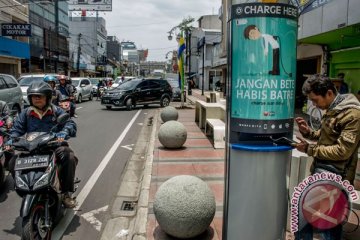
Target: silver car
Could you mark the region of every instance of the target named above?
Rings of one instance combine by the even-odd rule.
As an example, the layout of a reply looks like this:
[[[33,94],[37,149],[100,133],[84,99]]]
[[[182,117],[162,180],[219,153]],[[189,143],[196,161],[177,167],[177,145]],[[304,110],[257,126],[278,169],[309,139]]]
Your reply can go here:
[[[76,87],[76,91],[75,98],[77,102],[81,103],[83,99],[88,98],[86,99],[92,100],[93,98],[92,89],[92,85],[89,79],[87,78],[79,77],[81,78],[71,78],[72,82],[72,85]]]
[[[13,76],[4,74],[0,74],[0,100],[5,101],[8,105],[10,109],[15,110],[19,113],[20,113],[23,108],[23,101],[21,88],[16,80]]]
[[[58,77],[57,76],[59,75],[53,74],[30,74],[28,75],[24,75],[19,78],[18,81],[20,85],[22,91],[24,104],[24,107],[28,107],[30,104],[27,98],[27,90],[30,85],[34,82],[38,82],[43,81],[45,76],[50,75]]]

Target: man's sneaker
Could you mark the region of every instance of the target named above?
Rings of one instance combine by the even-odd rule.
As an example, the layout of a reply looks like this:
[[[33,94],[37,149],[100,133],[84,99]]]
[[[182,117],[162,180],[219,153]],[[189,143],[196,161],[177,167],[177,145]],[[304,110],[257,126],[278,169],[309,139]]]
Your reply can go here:
[[[62,198],[62,201],[65,207],[68,208],[72,208],[76,207],[77,203],[75,199],[70,196],[70,194],[64,194]]]

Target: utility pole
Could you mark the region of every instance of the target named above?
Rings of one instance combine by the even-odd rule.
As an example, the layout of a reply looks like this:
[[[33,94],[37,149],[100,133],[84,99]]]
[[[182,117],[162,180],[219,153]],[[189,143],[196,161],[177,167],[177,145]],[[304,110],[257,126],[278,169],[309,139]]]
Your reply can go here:
[[[191,73],[191,28],[188,34],[188,39],[189,37],[188,44],[189,49],[188,51],[188,55],[189,59],[188,64],[189,68],[188,66],[188,95],[192,95],[192,91],[191,87],[192,88],[190,80],[192,79],[190,79]]]
[[[55,63],[54,68],[56,74],[57,72],[58,67],[59,47],[59,1],[56,1],[55,4],[55,34],[56,38],[55,51]]]
[[[203,62],[202,66],[203,64],[202,73],[202,95],[204,95],[204,79],[205,75],[204,77],[205,60],[205,35],[202,40],[203,49],[202,56]]]
[[[80,75],[80,62],[81,48],[80,41],[81,43],[81,38],[82,34],[80,32],[78,35],[78,45],[77,60],[77,73],[79,77]]]

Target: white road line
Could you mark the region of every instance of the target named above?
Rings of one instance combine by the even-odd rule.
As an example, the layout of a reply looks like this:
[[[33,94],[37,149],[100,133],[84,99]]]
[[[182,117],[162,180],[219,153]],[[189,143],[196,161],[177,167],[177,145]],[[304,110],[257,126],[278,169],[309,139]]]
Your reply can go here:
[[[116,141],[102,160],[85,185],[81,191],[78,195],[76,199],[79,205],[73,210],[68,209],[65,215],[54,230],[52,235],[52,239],[57,240],[61,239],[61,238],[74,217],[76,211],[80,209],[86,198],[94,186],[103,171],[107,165],[110,161],[112,157],[130,129],[139,115],[142,110],[138,110],[138,111],[129,123]]]
[[[76,110],[83,108],[84,107],[77,107]]]

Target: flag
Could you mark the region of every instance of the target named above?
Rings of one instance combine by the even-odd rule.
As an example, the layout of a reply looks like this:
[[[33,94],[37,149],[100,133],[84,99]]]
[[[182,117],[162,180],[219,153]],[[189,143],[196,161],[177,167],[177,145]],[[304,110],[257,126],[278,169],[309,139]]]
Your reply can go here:
[[[184,76],[184,66],[183,53],[185,49],[185,42],[183,37],[181,36],[179,40],[178,57],[178,63],[179,71],[180,79],[179,77],[181,89],[181,90],[183,94],[184,89],[184,85],[185,81]]]

